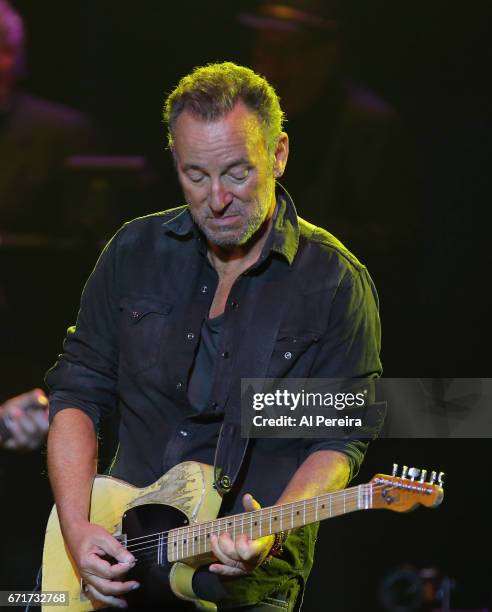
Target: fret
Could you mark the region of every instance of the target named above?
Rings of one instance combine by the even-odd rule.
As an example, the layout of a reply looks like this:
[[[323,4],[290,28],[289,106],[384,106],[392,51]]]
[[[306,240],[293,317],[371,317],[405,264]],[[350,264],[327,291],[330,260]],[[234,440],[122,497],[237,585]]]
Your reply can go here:
[[[357,510],[372,508],[374,491],[370,483],[348,489],[328,493],[311,498],[234,515],[199,524],[192,524],[171,530],[164,539],[164,534],[157,534],[158,541],[157,559],[160,564],[165,562],[164,553],[167,549],[167,558],[172,561],[193,557],[211,551],[209,538],[213,534],[229,533],[234,540],[241,534],[246,534],[252,539],[294,528]]]

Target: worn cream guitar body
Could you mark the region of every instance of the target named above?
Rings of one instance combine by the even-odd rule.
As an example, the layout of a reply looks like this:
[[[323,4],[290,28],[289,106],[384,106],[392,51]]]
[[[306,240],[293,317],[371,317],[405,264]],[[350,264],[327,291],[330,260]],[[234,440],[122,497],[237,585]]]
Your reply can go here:
[[[421,505],[435,508],[441,501],[443,496],[441,472],[435,485],[436,473],[432,472],[429,482],[425,482],[426,471],[413,468],[404,468],[402,477],[396,476],[396,465],[392,476],[376,475],[369,483],[303,500],[217,519],[222,499],[213,486],[214,467],[194,462],[185,462],[176,466],[149,487],[138,488],[109,476],[97,476],[94,481],[91,498],[90,521],[100,525],[120,540],[137,559],[136,567],[127,575],[142,582],[142,588],[131,595],[137,597],[131,604],[138,604],[138,597],[150,597],[144,601],[156,601],[152,589],[158,593],[159,606],[176,597],[193,602],[198,610],[216,611],[216,604],[198,599],[192,588],[193,576],[197,568],[212,561],[210,535],[228,532],[234,538],[243,533],[255,538],[291,529],[358,510],[382,508],[403,512]],[[75,612],[86,612],[106,607],[87,598],[76,567],[64,543],[56,509],[52,509],[47,526],[43,556],[42,591],[69,591],[68,610]],[[43,611],[59,612],[60,606],[43,605]]]

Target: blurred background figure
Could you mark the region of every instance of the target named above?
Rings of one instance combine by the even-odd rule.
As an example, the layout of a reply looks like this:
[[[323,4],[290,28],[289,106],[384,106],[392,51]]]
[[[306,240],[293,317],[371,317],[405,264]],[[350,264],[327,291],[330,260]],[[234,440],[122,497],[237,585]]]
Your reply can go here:
[[[0,0],[0,335],[2,348],[0,362],[0,397],[13,397],[23,389],[39,385],[56,344],[49,339],[65,326],[65,318],[61,314],[69,303],[72,310],[77,302],[81,277],[86,276],[89,267],[73,248],[74,236],[80,235],[79,216],[74,215],[70,200],[66,198],[65,159],[71,155],[96,151],[96,136],[91,121],[80,112],[27,94],[19,88],[19,82],[26,74],[26,37],[22,17],[6,0]],[[46,399],[40,388],[5,401],[0,408],[0,482],[2,494],[1,523],[3,527],[0,557],[0,584],[25,589],[32,589],[40,560],[44,525],[52,501],[47,480],[43,475],[45,459],[40,450],[47,430]]]
[[[93,152],[97,146],[94,128],[88,118],[79,112],[26,94],[18,88],[19,79],[24,76],[26,69],[26,43],[23,22],[20,16],[6,0],[0,0],[0,160],[0,230],[3,243],[26,243],[28,235],[37,234],[40,242],[40,235],[62,235],[69,229],[64,221],[67,217],[63,199],[63,173],[65,157],[76,153]]]
[[[40,451],[44,444],[48,426],[48,401],[43,391],[37,388],[5,401],[0,407],[0,488],[2,501],[0,515],[0,523],[2,527],[2,544],[0,548],[0,589],[7,589],[12,585],[16,588],[28,590],[33,588],[41,557],[44,526],[50,506],[50,498],[47,478],[42,477],[44,458]]]
[[[76,286],[90,268],[80,247],[81,239],[89,233],[87,214],[74,198],[66,197],[69,192],[67,177],[66,162],[69,156],[97,151],[96,133],[91,121],[81,112],[27,94],[20,89],[19,83],[27,74],[26,34],[21,16],[7,0],[0,0],[0,303],[0,328],[2,346],[0,394],[4,397],[12,396],[28,386],[37,386],[42,379],[47,357],[55,347],[48,342],[53,330],[53,319],[67,306],[76,305],[79,291]],[[49,269],[51,287],[62,288],[58,295],[46,296],[47,274]],[[94,250],[88,259],[92,263],[95,257]]]
[[[48,430],[48,400],[42,389],[35,389],[5,401],[0,407],[0,447],[10,450],[28,451],[38,449],[44,441]]]
[[[408,269],[409,241],[414,234],[414,225],[417,214],[411,147],[397,115],[390,105],[373,92],[349,79],[345,68],[346,44],[344,36],[341,3],[336,0],[287,0],[280,2],[268,0],[259,3],[254,11],[241,13],[238,20],[251,31],[250,57],[253,69],[266,76],[279,92],[287,117],[287,131],[296,154],[288,164],[288,185],[298,211],[303,217],[333,233],[368,266],[378,288],[385,327],[385,339],[393,337],[391,315],[395,310],[395,304],[403,300],[408,280],[402,272],[402,265]],[[391,345],[385,343],[385,362],[395,365]]]

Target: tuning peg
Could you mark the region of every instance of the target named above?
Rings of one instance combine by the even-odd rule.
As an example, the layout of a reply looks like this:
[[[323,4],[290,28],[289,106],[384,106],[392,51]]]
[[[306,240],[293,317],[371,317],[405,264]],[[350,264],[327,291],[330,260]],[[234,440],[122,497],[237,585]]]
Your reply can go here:
[[[413,481],[419,476],[420,472],[420,470],[419,469],[414,467],[410,467],[408,471],[408,476],[409,476],[411,481]]]
[[[442,472],[439,472],[437,479],[438,485],[442,487],[444,484],[444,479],[445,473],[441,471]]]
[[[426,469],[422,469],[420,477],[420,483],[424,483],[427,474],[427,470]]]
[[[392,476],[395,477],[397,476],[398,466],[398,464],[394,463],[393,464]]]
[[[403,465],[401,477],[402,478],[404,479],[407,478],[408,466]]]
[[[429,484],[434,484],[437,476],[437,472],[436,471],[432,471],[429,480]]]

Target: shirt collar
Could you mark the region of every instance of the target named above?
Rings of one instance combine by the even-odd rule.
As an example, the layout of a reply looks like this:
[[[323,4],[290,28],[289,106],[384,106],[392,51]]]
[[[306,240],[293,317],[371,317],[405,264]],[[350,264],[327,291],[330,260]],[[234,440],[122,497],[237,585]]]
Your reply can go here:
[[[297,252],[299,241],[299,229],[297,213],[291,197],[283,186],[276,182],[276,198],[277,206],[272,228],[264,247],[261,259],[265,259],[270,252],[282,254],[291,266]],[[182,237],[194,234],[197,239],[201,234],[194,222],[187,206],[182,206],[163,213],[171,218],[165,220],[162,225],[166,232]]]

